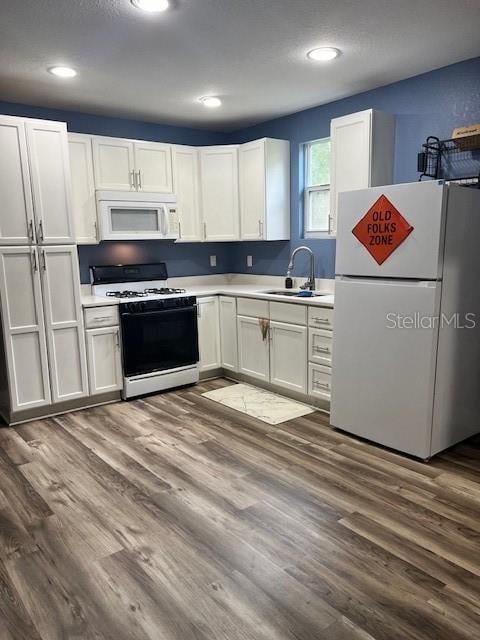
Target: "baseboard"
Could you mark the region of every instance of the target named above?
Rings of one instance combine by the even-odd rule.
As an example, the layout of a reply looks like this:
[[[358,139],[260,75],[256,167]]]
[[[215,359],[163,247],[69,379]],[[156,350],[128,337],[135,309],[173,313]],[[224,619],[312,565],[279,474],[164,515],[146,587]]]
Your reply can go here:
[[[6,422],[6,426],[13,426],[35,420],[45,419],[59,415],[116,402],[121,400],[120,392],[111,392],[106,394],[100,394],[93,396],[88,396],[79,400],[55,404],[31,410],[13,413],[9,416],[1,415]]]

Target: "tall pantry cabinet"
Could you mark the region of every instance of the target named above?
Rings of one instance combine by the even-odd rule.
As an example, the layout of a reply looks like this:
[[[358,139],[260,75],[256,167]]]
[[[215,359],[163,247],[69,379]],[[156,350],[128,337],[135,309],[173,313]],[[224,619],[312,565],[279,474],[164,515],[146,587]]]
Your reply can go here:
[[[0,300],[2,339],[0,347],[5,364],[0,379],[0,413],[8,423],[32,415],[31,410],[88,396],[85,342],[81,309],[78,258],[74,238],[71,210],[70,176],[66,127],[64,123],[0,116],[0,123],[0,278]]]

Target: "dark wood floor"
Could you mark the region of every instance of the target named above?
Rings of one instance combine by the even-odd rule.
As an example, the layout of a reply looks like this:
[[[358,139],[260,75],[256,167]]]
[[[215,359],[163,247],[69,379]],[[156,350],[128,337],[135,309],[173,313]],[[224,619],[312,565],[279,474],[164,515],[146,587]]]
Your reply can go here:
[[[119,403],[0,431],[0,640],[124,640],[319,640],[448,640],[480,638],[480,441],[475,439],[436,458],[427,466],[330,430],[318,413],[273,427],[201,397],[202,392],[230,383],[219,380],[195,387],[126,403]]]

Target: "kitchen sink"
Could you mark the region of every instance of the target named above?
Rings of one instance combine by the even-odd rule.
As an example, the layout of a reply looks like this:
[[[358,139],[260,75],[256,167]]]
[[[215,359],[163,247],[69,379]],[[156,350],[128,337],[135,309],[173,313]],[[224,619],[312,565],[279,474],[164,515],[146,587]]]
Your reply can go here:
[[[293,297],[303,297],[307,298],[312,297],[319,297],[324,296],[329,294],[324,294],[312,292],[310,295],[305,295],[308,291],[303,292],[302,290],[301,292],[293,290],[269,290],[267,291],[263,291],[262,293],[271,295],[275,295]]]

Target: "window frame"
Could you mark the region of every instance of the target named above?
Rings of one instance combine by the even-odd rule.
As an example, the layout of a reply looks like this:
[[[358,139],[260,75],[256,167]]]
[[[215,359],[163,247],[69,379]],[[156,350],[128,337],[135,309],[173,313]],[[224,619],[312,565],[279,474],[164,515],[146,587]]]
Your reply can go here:
[[[331,199],[330,202],[330,210],[328,216],[328,228],[323,231],[318,231],[310,230],[308,225],[310,208],[311,194],[315,192],[328,191],[332,194],[331,187],[331,182],[323,184],[307,186],[307,178],[310,174],[310,159],[311,155],[310,150],[312,145],[316,143],[331,141],[331,136],[312,140],[303,144],[304,168],[303,182],[304,186],[303,205],[303,237],[306,239],[330,238],[335,236],[331,206]],[[330,159],[332,154],[330,146]]]

